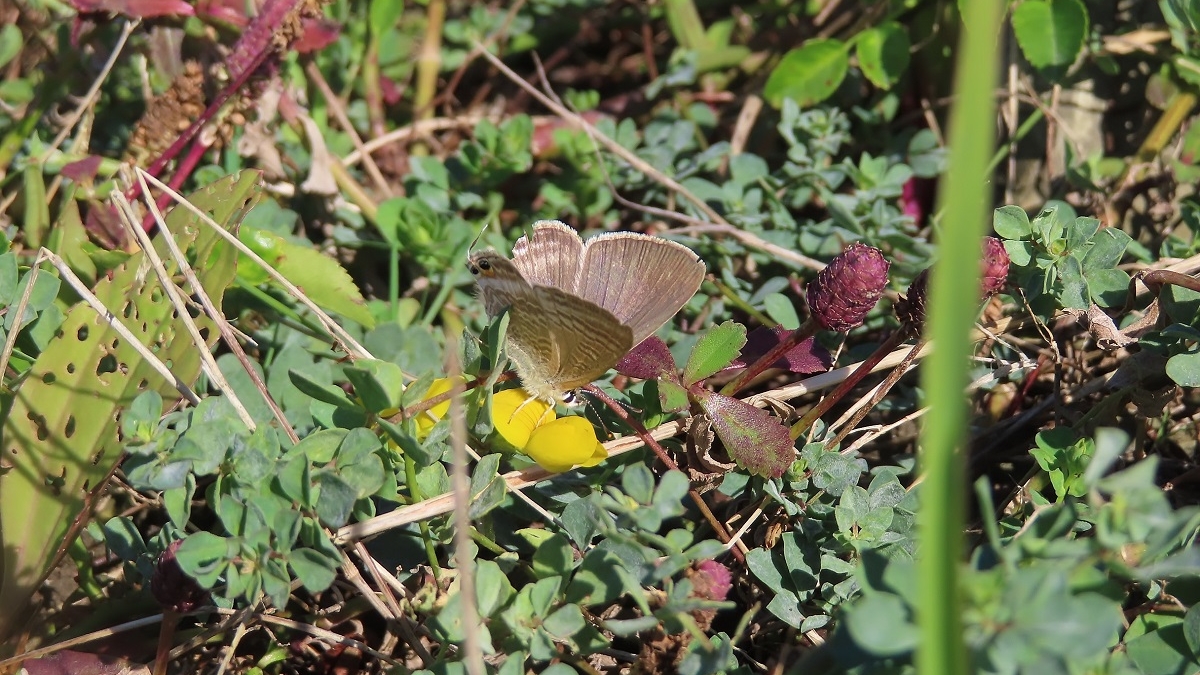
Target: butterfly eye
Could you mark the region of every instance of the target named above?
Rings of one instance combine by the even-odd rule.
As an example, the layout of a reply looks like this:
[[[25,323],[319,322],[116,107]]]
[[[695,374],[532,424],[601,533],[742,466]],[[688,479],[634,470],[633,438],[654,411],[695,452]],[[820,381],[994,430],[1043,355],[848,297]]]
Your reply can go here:
[[[490,261],[489,263],[486,259],[479,261],[478,265],[479,269],[483,271],[487,271],[491,269]]]

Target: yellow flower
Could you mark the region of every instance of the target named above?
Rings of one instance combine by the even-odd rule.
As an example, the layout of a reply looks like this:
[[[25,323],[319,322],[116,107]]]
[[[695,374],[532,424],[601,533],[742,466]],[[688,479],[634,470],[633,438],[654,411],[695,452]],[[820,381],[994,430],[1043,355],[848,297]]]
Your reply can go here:
[[[530,457],[546,470],[557,473],[566,471],[576,466],[593,466],[607,458],[607,452],[597,440],[591,423],[581,417],[574,416],[557,419],[552,407],[544,401],[532,398],[522,389],[510,389],[494,394],[492,406],[493,423],[497,433],[508,445]]]
[[[443,416],[447,415],[450,405],[450,400],[448,399],[418,414],[416,418],[419,439],[423,439]],[[427,400],[449,391],[455,381],[451,378],[440,378],[435,380],[421,400]]]

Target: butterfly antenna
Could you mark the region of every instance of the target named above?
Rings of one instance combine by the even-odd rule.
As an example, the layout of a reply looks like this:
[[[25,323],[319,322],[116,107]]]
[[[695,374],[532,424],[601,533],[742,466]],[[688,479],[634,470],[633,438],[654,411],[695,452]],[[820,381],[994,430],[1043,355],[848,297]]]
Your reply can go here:
[[[479,240],[487,230],[489,223],[485,222],[484,224],[475,237],[472,241],[468,248],[467,254],[468,258],[469,258]]]
[[[610,407],[618,406],[624,409],[629,413],[639,413],[640,411],[625,403],[615,400],[597,386],[589,385],[576,391],[577,395],[585,393],[600,400]],[[594,416],[604,431],[607,438],[612,439],[615,435],[605,422],[604,417],[601,413],[601,409],[594,405],[590,397],[579,396]]]

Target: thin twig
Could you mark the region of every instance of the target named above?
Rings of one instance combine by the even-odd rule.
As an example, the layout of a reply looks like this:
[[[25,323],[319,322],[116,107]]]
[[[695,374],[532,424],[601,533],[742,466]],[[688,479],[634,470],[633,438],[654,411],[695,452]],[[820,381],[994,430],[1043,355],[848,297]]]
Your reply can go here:
[[[213,220],[210,216],[188,202],[177,192],[153,176],[137,168],[138,173],[144,176],[149,183],[168,194],[182,206],[195,214],[221,237],[232,244],[238,251],[266,271],[271,278],[302,304],[315,314],[318,320],[352,359],[374,359],[372,355],[335,321],[311,300],[299,289],[259,256]]]
[[[471,530],[470,507],[472,500],[468,471],[467,432],[462,396],[458,394],[450,399],[451,440],[453,459],[450,476],[454,501],[453,511],[455,560],[457,564],[463,640],[463,652],[462,657],[469,675],[484,675],[485,671],[480,631],[482,624],[476,600],[474,559],[471,553]],[[446,369],[448,376],[454,380],[461,380],[461,367],[458,361],[458,347],[455,332],[446,330]]]
[[[149,236],[139,224],[140,220],[133,211],[132,206],[120,191],[113,191],[110,196],[114,207],[122,214],[121,223],[138,243],[154,271],[165,293],[199,353],[204,372],[223,393],[251,433],[256,429],[256,424],[224,376],[216,362],[208,345],[187,308],[186,302],[153,245]],[[146,186],[142,184],[142,193],[158,224],[162,239],[173,241],[171,234],[152,200],[147,197]],[[176,257],[176,262],[183,270],[187,260]],[[223,316],[211,317],[215,324],[223,321]],[[169,247],[172,255],[176,255],[178,246]]]
[[[659,171],[647,162],[612,139],[592,128],[592,132],[597,140],[608,150],[627,162],[636,169],[683,196],[714,222],[728,225],[727,221],[703,200],[692,193],[681,184]],[[583,118],[554,101],[527,82],[509,68],[499,59],[485,49],[480,53],[508,78],[556,114],[580,128],[590,126]],[[481,46],[476,42],[475,47]]]
[[[199,300],[205,311],[213,321],[220,335],[264,400],[282,429],[294,444],[299,442],[299,437],[281,409],[270,393],[225,319],[223,313],[215,304],[174,240],[165,229],[163,217],[154,201],[147,196],[146,201],[153,216],[164,233],[163,241],[174,258],[185,278],[191,291]],[[139,184],[143,193],[149,195],[149,189],[144,179],[145,172],[137,172]],[[203,341],[197,343],[202,351],[208,351],[207,343]],[[256,427],[251,422],[248,427],[252,430]],[[216,229],[225,233],[223,226]]]
[[[110,326],[159,374],[176,388],[184,398],[194,405],[201,401],[186,383],[181,380],[123,324],[121,320],[100,301],[75,274],[63,260],[47,249],[41,248],[39,255],[50,262],[68,283],[100,316]]]
[[[321,92],[326,101],[327,106],[343,131],[349,138],[356,149],[360,152],[365,170],[375,184],[377,190],[387,197],[394,197],[394,192],[370,154],[363,151],[364,143],[347,114],[341,101],[329,86],[315,61],[310,61],[305,67],[305,73]]]
[[[47,259],[39,252],[32,265],[29,272],[26,286],[15,309],[16,313],[13,326],[7,335],[4,343],[3,350],[0,354],[0,373],[6,372],[13,352],[15,348],[15,342],[22,328],[22,320],[32,294],[34,286],[40,273],[40,265]]]

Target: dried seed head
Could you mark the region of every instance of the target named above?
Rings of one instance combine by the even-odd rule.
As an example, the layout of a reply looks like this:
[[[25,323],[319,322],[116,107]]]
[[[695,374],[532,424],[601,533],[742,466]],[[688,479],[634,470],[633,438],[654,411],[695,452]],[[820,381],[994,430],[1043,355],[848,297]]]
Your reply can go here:
[[[913,334],[920,334],[926,317],[928,269],[924,269],[916,276],[910,285],[905,296],[896,304],[895,309],[896,314],[901,323],[903,328]]]
[[[807,297],[813,319],[827,330],[846,332],[862,324],[866,315],[878,302],[888,281],[887,275],[889,264],[879,249],[860,243],[854,243],[828,264],[808,287]]]
[[[1010,259],[1001,241],[993,237],[984,237],[981,278],[981,295],[985,299],[1000,291],[1006,283]],[[928,272],[926,268],[915,277],[906,294],[896,306],[896,315],[906,329],[919,334],[926,317]]]
[[[983,250],[981,288],[984,299],[1002,290],[1006,282],[1010,264],[1010,259],[1003,244],[999,239],[990,236],[983,239]]]
[[[208,595],[192,578],[186,575],[180,567],[176,558],[176,553],[183,541],[175,540],[159,556],[150,579],[150,591],[163,608],[181,613],[189,612],[207,601]]]

